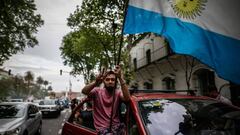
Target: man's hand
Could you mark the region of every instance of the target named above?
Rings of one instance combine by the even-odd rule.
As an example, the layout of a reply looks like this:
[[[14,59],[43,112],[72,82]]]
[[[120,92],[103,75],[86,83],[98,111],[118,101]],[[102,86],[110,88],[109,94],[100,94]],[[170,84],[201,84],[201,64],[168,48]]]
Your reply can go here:
[[[103,69],[98,76],[97,76],[95,81],[87,85],[82,89],[82,93],[86,95],[88,95],[93,88],[102,83],[103,79],[104,79],[105,73],[106,72],[105,69]]]
[[[122,76],[121,67],[118,65],[117,64],[114,70],[114,74],[115,72],[116,77],[120,78],[124,77]]]
[[[103,81],[105,77],[105,73],[106,75],[105,71],[106,72],[104,68],[100,73],[101,74],[98,74],[96,78],[96,82],[97,84],[101,84]]]

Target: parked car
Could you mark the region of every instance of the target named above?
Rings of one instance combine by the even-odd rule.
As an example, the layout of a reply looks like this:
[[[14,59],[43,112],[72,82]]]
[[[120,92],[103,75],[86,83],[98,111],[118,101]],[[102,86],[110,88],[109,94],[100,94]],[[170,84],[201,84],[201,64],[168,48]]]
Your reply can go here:
[[[36,99],[38,100],[33,100],[32,103],[36,105],[38,108],[39,106],[40,101],[43,101],[40,99]]]
[[[64,107],[65,108],[69,108],[69,100],[65,99],[62,99],[61,102],[63,103]]]
[[[12,102],[23,102],[23,99],[10,99],[7,101]]]
[[[223,103],[211,98],[200,96],[194,96],[172,93],[163,93],[160,91],[147,90],[143,91],[139,91],[132,93],[129,103],[121,107],[121,121],[125,123],[126,127],[126,135],[211,135],[240,135],[240,108],[227,104]],[[65,123],[62,130],[62,135],[98,135],[93,127],[87,127],[84,123],[85,118],[81,118],[81,122],[77,121],[74,116],[76,111],[73,111],[69,119]],[[79,109],[84,107],[78,106]],[[88,122],[91,119],[87,118]]]
[[[48,116],[58,117],[59,116],[61,112],[60,103],[59,104],[58,100],[54,99],[46,99],[39,102],[39,109],[41,110],[43,117]]]
[[[42,124],[42,115],[37,106],[31,103],[23,102],[4,102],[0,103],[0,135],[26,135],[41,134]]]
[[[60,109],[63,110],[64,110],[65,106],[64,108],[64,101],[60,100],[58,100],[58,101],[60,105]]]

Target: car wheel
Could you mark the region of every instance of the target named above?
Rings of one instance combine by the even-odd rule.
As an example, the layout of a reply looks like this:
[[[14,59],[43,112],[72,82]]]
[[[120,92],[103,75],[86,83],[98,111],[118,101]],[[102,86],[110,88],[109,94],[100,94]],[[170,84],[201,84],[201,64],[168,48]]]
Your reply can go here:
[[[41,135],[42,125],[42,123],[40,123],[38,130],[37,129],[36,135]]]

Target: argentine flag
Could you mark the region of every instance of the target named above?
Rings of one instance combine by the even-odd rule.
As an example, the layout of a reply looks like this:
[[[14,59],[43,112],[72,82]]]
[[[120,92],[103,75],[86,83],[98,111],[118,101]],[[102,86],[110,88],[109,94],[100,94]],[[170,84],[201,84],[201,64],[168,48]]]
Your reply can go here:
[[[215,70],[220,77],[238,84],[240,84],[240,11],[240,0],[130,0],[129,3],[125,20],[124,31],[125,34],[131,34],[147,32],[152,32],[164,36],[170,42],[170,46],[174,52],[180,54],[191,55]]]

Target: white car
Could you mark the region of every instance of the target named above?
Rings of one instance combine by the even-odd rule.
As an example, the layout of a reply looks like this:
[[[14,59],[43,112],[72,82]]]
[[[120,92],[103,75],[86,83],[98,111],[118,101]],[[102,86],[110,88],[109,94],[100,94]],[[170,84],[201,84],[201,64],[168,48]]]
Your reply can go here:
[[[59,104],[58,100],[52,99],[46,99],[39,102],[39,108],[41,111],[43,116],[53,116],[57,117],[59,116],[61,112],[60,103]]]
[[[10,99],[7,101],[12,102],[23,102],[23,99]]]
[[[31,103],[23,102],[4,102],[0,103],[0,135],[26,135],[41,134],[42,124],[42,115],[37,106]]]

